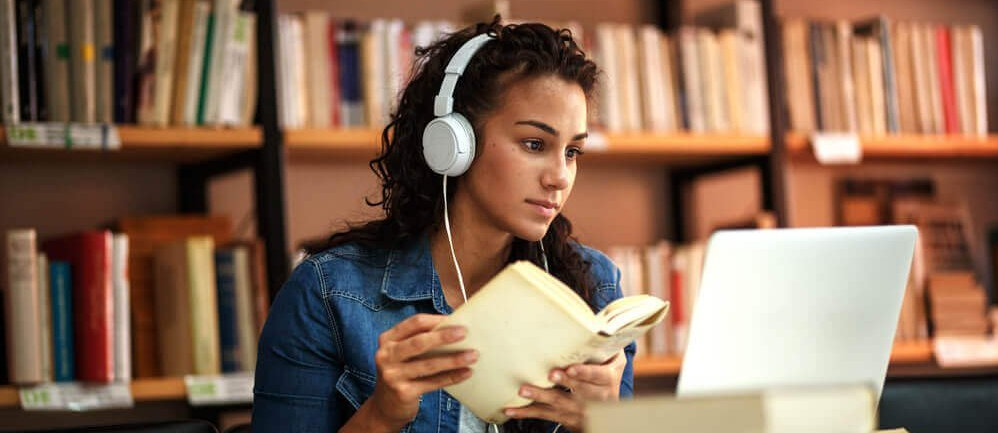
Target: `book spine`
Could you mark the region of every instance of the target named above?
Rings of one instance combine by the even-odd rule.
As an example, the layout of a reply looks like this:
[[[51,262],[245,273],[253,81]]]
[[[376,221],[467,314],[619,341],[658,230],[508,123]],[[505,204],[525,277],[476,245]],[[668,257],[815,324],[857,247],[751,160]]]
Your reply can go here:
[[[49,261],[44,253],[37,253],[37,288],[39,303],[39,330],[40,338],[39,345],[41,349],[40,355],[43,382],[53,382],[52,309],[50,292],[49,267]]]
[[[194,4],[193,11],[193,28],[191,37],[187,70],[180,72],[187,74],[185,91],[186,93],[182,99],[184,104],[182,117],[180,124],[187,126],[198,125],[198,112],[201,93],[203,85],[203,72],[205,68],[205,54],[210,40],[208,36],[208,27],[211,11],[211,4],[205,1],[199,1]]]
[[[243,97],[246,92],[246,66],[249,56],[249,50],[250,44],[248,38],[253,33],[249,30],[255,24],[255,14],[239,10],[234,13],[228,29],[230,33],[224,54],[223,73],[220,83],[218,116],[216,124],[225,125],[237,125],[241,122]]]
[[[37,60],[35,51],[36,23],[34,15],[35,9],[32,0],[17,0],[16,7],[17,20],[16,24],[17,30],[18,79],[18,86],[22,121],[38,121],[38,93],[39,85],[37,77]]]
[[[809,37],[810,58],[812,63],[810,69],[812,72],[811,79],[814,105],[815,123],[817,131],[823,131],[828,129],[827,120],[823,108],[826,103],[822,90],[822,81],[820,78],[820,70],[825,67],[826,59],[823,49],[820,23],[808,23]]]
[[[70,61],[70,85],[72,109],[71,119],[76,122],[93,123],[96,119],[96,81],[94,27],[94,7],[93,0],[75,0],[66,2],[68,6],[67,22],[69,23]]]
[[[240,371],[239,346],[236,311],[236,280],[233,249],[215,251],[215,259],[218,308],[219,336],[221,352],[221,367],[223,372],[233,372]]]
[[[217,11],[213,9],[208,15],[207,20],[205,38],[204,56],[201,63],[203,68],[201,72],[199,95],[197,99],[196,120],[196,125],[205,125],[207,116],[207,100],[209,96],[209,80],[214,66],[212,63],[212,54],[215,50],[216,38],[215,33],[217,32],[216,27]]]
[[[113,299],[114,317],[114,365],[115,371],[114,378],[118,381],[130,381],[132,377],[131,352],[130,299],[130,283],[128,275],[129,240],[126,234],[113,234],[112,259]]]
[[[113,34],[114,56],[114,107],[113,118],[116,123],[135,123],[135,89],[138,58],[138,52],[139,32],[141,24],[141,17],[139,4],[133,0],[114,0],[113,11],[114,30]]]
[[[203,236],[189,239],[187,243],[187,256],[188,302],[187,306],[190,310],[194,365],[194,375],[219,374],[221,370],[217,294],[214,264],[214,244],[212,238]]]
[[[44,381],[42,357],[40,318],[40,301],[38,287],[38,276],[36,232],[32,229],[6,231],[7,296],[5,300],[7,319],[7,338],[10,356],[9,365],[9,373],[10,381],[16,384],[31,384]]]
[[[19,76],[17,49],[17,37],[15,0],[0,0],[0,104],[2,104],[2,119],[5,124],[17,123],[21,121],[20,113],[21,109],[20,97],[18,88]]]
[[[363,101],[361,95],[360,56],[359,49],[359,35],[356,27],[353,23],[349,22],[342,26],[337,42],[338,46],[340,80],[342,92],[341,97],[341,115],[342,125],[347,127],[354,126],[360,126],[365,124]]]
[[[73,381],[75,377],[73,355],[74,351],[73,338],[73,320],[71,271],[69,262],[53,261],[50,264],[50,283],[52,307],[52,325],[53,359],[54,381],[59,382]]]
[[[944,26],[938,26],[935,30],[935,36],[937,55],[936,59],[939,72],[940,91],[943,110],[944,126],[945,133],[950,134],[954,134],[959,132],[960,128],[954,87],[950,33],[949,29]]]
[[[233,268],[235,304],[235,319],[238,343],[239,368],[243,371],[255,371],[258,333],[255,321],[252,275],[250,259],[250,247],[241,246],[233,249]]]
[[[96,122],[109,123],[114,122],[114,105],[115,99],[114,90],[114,33],[112,5],[112,0],[94,0],[94,33],[96,54],[95,65],[95,74],[96,80],[95,97]]]

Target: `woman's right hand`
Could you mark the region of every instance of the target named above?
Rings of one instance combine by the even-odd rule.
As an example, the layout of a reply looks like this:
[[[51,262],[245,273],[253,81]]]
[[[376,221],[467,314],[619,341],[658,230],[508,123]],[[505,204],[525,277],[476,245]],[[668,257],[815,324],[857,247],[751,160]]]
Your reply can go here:
[[[417,314],[399,323],[379,336],[379,347],[375,356],[378,377],[373,395],[368,401],[372,406],[372,410],[389,429],[396,431],[415,418],[419,408],[419,396],[461,382],[471,377],[470,366],[476,362],[478,355],[476,351],[470,350],[444,355],[425,357],[426,353],[441,346],[462,340],[467,332],[462,327],[448,327],[433,330],[445,317],[440,315]]]

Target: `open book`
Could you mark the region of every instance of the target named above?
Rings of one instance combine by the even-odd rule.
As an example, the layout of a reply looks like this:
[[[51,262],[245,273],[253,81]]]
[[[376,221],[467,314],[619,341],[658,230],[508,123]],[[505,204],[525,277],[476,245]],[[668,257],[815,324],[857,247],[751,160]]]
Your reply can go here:
[[[501,423],[507,421],[502,409],[528,405],[533,401],[518,396],[518,390],[524,383],[546,388],[554,385],[548,378],[550,370],[578,363],[602,363],[609,360],[624,347],[664,319],[668,311],[668,302],[646,295],[625,297],[612,302],[596,315],[583,299],[563,283],[531,263],[521,261],[509,265],[491,280],[476,294],[444,320],[438,327],[461,325],[467,328],[466,340],[437,349],[433,354],[448,353],[470,349],[479,351],[479,360],[472,368],[473,374],[468,380],[444,389],[486,422]]]

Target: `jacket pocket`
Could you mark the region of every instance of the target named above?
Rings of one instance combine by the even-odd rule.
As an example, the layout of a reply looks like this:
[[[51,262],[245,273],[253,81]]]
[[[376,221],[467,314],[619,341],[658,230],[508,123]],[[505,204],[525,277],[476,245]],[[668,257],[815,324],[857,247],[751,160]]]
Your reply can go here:
[[[335,387],[340,394],[353,406],[355,410],[372,395],[375,387],[375,381],[372,379],[347,369],[340,376],[336,383]]]

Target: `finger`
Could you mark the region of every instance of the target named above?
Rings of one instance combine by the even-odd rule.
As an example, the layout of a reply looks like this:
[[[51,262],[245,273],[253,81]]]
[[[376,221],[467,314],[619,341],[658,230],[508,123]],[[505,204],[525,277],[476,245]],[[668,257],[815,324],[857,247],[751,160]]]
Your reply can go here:
[[[611,387],[607,385],[596,385],[578,380],[565,375],[563,370],[553,370],[549,378],[553,382],[569,389],[575,395],[585,399],[604,400],[608,393]]]
[[[564,424],[566,422],[563,418],[562,413],[550,405],[538,403],[534,403],[527,406],[516,408],[509,408],[504,410],[505,415],[513,419],[542,419]]]
[[[446,371],[429,377],[423,378],[413,382],[420,395],[463,382],[472,376],[472,370],[469,368],[460,368],[462,369]]]
[[[555,378],[560,372],[563,379],[577,383],[586,383],[599,386],[607,386],[612,385],[616,374],[614,366],[608,365],[596,365],[576,364],[568,367],[563,370],[556,369],[552,371],[550,376],[555,383],[560,383]],[[567,386],[574,388],[575,387],[565,384]]]
[[[457,342],[464,338],[466,332],[463,327],[446,327],[438,330],[425,332],[418,334],[406,339],[392,344],[390,351],[394,359],[399,360],[407,360],[422,355],[431,350],[447,344]]]
[[[478,355],[476,351],[471,350],[451,354],[436,356],[406,363],[400,366],[405,378],[422,378],[432,376],[442,372],[468,367],[477,361]]]
[[[550,389],[540,388],[529,385],[522,385],[519,392],[521,397],[527,398],[532,400],[536,403],[540,403],[559,408],[570,408],[579,405],[568,392],[557,389]]]
[[[419,333],[425,332],[432,329],[446,317],[442,315],[416,314],[395,325],[395,326],[381,334],[382,343],[392,341],[401,341]]]

